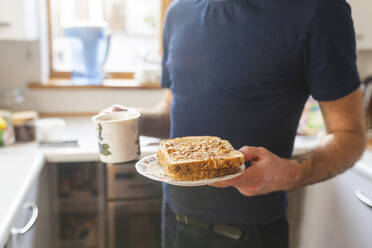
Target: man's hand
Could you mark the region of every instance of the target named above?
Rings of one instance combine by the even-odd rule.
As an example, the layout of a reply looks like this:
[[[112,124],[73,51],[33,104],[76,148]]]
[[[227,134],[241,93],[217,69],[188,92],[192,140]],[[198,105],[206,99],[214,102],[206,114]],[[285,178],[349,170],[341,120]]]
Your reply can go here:
[[[258,147],[244,146],[239,150],[244,154],[245,160],[251,162],[251,166],[247,168],[243,174],[235,178],[228,180],[212,184],[211,186],[220,187],[224,187],[235,186],[244,196],[250,196],[269,193],[275,191],[291,189],[299,178],[295,165],[296,161],[281,158],[262,147]]]
[[[170,107],[172,99],[172,94],[170,90],[167,90],[163,100],[156,106],[149,109],[135,108],[129,108],[121,105],[115,104],[101,111],[100,113],[104,113],[126,111],[135,111],[141,113],[140,124],[140,135],[150,136],[162,138],[168,138],[169,134],[170,126]]]

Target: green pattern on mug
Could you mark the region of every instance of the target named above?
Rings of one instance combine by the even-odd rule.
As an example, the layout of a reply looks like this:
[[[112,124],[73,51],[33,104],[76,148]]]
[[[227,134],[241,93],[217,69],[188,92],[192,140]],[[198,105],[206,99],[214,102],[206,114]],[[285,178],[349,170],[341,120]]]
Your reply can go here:
[[[100,124],[97,125],[98,137],[100,141],[103,141],[102,132],[102,125]]]
[[[99,147],[99,151],[102,155],[107,156],[112,154],[109,150],[109,145],[105,143],[102,144],[98,143]]]

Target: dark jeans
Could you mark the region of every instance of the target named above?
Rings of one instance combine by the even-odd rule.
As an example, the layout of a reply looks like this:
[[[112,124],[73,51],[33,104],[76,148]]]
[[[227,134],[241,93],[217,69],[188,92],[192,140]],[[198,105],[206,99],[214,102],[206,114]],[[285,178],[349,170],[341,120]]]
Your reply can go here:
[[[281,218],[281,219],[269,224],[260,226],[246,226],[242,227],[244,231],[243,239],[237,240],[220,235],[213,232],[205,230],[178,222],[177,221],[173,211],[169,208],[168,204],[163,203],[162,226],[162,248],[213,248],[215,247],[226,248],[288,248],[288,228],[289,230],[287,218]]]

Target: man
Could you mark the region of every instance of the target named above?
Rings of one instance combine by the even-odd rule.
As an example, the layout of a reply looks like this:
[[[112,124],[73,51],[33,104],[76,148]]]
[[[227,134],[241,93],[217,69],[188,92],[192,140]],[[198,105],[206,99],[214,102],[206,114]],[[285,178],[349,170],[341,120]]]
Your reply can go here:
[[[164,184],[163,247],[288,247],[288,225],[286,217],[287,199],[286,190],[311,184],[328,179],[348,169],[362,154],[365,144],[365,132],[361,99],[360,81],[356,66],[354,32],[349,5],[343,0],[177,0],[169,8],[164,28],[164,48],[162,86],[169,88],[166,100],[153,110],[142,111],[142,134],[168,137],[169,130],[171,138],[194,135],[214,135],[228,140],[244,154],[248,167],[244,174],[234,179],[202,187],[181,187]],[[305,103],[309,95],[318,100],[324,117],[327,133],[321,145],[307,153],[291,158],[298,122]]]

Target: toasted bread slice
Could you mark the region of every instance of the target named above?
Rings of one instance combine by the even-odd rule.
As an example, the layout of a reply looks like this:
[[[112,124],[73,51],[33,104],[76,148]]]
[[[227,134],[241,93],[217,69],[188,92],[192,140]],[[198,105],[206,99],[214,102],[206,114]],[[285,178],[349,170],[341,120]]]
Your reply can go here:
[[[166,139],[161,142],[157,153],[159,162],[163,168],[165,174],[176,180],[197,180],[222,176],[235,173],[239,171],[240,167],[244,162],[244,157],[242,153],[234,149],[228,141],[212,136],[191,136],[172,139]]]

